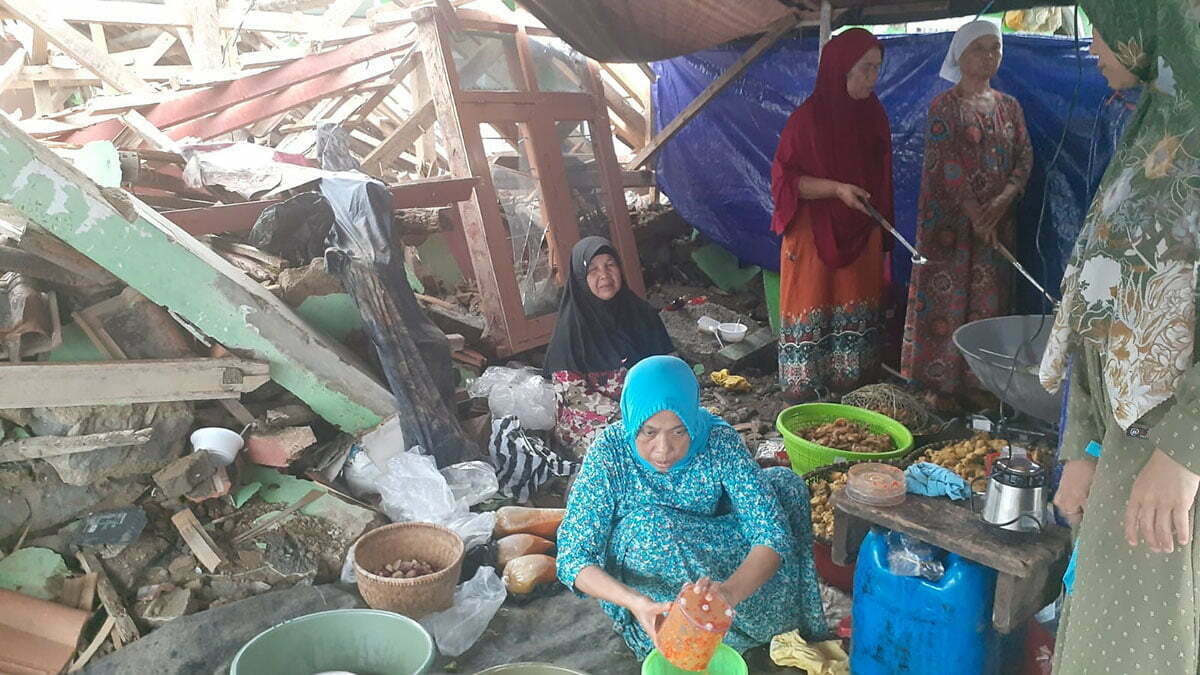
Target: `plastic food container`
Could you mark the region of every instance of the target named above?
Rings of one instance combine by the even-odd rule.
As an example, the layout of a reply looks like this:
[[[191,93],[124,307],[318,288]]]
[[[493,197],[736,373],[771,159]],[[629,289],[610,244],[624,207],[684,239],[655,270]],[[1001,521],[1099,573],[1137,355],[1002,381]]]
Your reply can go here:
[[[720,323],[717,328],[719,334],[722,340],[726,343],[735,343],[740,342],[745,338],[748,331],[748,327],[740,323]]]
[[[903,471],[894,466],[876,463],[863,463],[852,466],[848,471],[845,492],[846,496],[858,502],[874,506],[893,506],[904,502],[906,493],[906,483]]]
[[[195,430],[189,438],[195,452],[207,452],[214,456],[220,465],[224,466],[232,463],[244,445],[244,441],[241,435],[231,430],[218,427],[206,427]]]
[[[682,589],[657,633],[656,646],[666,660],[676,667],[688,671],[700,671],[705,670],[732,623],[733,611],[717,593],[698,593],[695,584],[688,584]]]

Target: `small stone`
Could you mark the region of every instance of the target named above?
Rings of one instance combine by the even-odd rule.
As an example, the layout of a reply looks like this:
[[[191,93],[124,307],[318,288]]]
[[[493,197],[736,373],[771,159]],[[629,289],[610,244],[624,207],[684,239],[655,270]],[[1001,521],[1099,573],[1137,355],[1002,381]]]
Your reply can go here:
[[[197,569],[195,558],[188,554],[184,554],[176,557],[169,563],[167,568],[170,574],[171,579],[177,583],[183,584],[192,579],[198,578],[200,574]]]
[[[187,614],[193,607],[192,592],[185,588],[178,588],[160,595],[148,604],[142,612],[141,619],[151,626],[158,627]]]
[[[238,595],[242,590],[241,584],[223,576],[215,576],[210,579],[209,584],[212,593],[217,597],[230,597]]]
[[[185,583],[184,587],[192,591],[198,591],[204,587],[203,579],[196,578],[198,579],[193,579]]]
[[[272,590],[272,586],[262,581],[254,581],[247,584],[247,589],[254,595],[264,593]]]
[[[143,574],[143,581],[147,584],[162,584],[170,581],[170,574],[167,569],[159,566],[153,566],[146,569]]]

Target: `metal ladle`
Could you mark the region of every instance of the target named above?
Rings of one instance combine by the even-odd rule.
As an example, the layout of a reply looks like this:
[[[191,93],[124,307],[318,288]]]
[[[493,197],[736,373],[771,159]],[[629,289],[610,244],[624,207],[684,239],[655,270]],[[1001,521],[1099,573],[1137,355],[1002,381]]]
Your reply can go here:
[[[1018,261],[1015,257],[1004,245],[997,242],[995,245],[1000,254],[1007,259],[1024,278],[1041,293],[1050,302],[1052,306],[1057,306],[1058,301],[1047,292],[1045,288],[1036,281],[1032,276]]]
[[[879,224],[903,245],[912,255],[911,262],[915,265],[924,265],[928,263],[928,258],[918,252],[912,244],[887,221],[868,201],[861,202],[871,217],[875,219]]]

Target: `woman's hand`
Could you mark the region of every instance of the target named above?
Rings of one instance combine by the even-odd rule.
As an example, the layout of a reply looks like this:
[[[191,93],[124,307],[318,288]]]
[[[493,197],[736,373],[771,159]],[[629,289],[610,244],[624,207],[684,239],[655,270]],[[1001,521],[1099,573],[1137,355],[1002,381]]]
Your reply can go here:
[[[834,196],[840,200],[848,207],[866,214],[870,215],[865,205],[870,202],[871,196],[869,192],[857,186],[846,183],[839,183],[834,190]]]
[[[1160,450],[1155,450],[1133,484],[1126,512],[1125,531],[1127,541],[1131,547],[1136,547],[1141,537],[1153,551],[1159,553],[1173,553],[1175,541],[1184,546],[1189,543],[1192,532],[1192,510],[1200,483],[1200,476],[1190,471]]]
[[[733,597],[736,595],[731,588],[726,587],[720,582],[712,579],[706,576],[695,582],[694,587],[697,593],[700,593],[710,597],[715,595],[720,597],[731,609],[745,599],[744,597]]]
[[[1078,526],[1083,516],[1096,468],[1096,461],[1088,459],[1070,460],[1064,466],[1059,486],[1054,499],[1054,504],[1065,519],[1074,527]]]
[[[639,598],[633,601],[627,609],[632,613],[652,642],[656,642],[656,636],[659,619],[670,610],[671,603],[657,603],[644,596],[639,596]]]

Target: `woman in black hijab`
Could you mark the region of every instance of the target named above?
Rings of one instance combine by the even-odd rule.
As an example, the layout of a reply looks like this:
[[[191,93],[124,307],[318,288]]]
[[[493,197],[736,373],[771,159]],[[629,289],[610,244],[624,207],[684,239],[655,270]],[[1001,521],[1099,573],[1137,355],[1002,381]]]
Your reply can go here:
[[[544,369],[554,381],[560,400],[557,434],[562,445],[573,449],[576,456],[582,457],[595,434],[616,416],[626,370],[648,356],[673,353],[675,349],[657,312],[627,287],[615,248],[606,238],[592,236],[581,239],[572,251],[570,277],[561,302],[556,327],[545,358]]]

